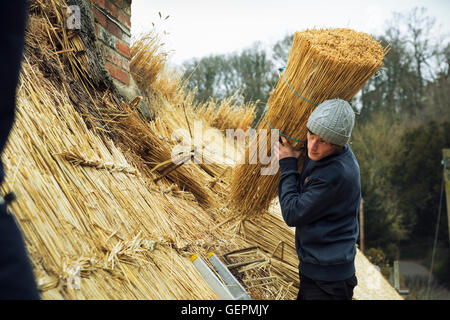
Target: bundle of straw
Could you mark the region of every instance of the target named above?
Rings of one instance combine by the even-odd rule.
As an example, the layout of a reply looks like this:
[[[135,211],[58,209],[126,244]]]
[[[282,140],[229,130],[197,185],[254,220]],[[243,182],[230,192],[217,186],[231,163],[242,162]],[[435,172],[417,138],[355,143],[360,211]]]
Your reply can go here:
[[[130,69],[132,76],[141,92],[146,98],[146,102],[151,108],[150,112],[153,113],[160,111],[158,107],[161,101],[166,100],[177,104],[182,97],[182,86],[181,79],[175,70],[170,70],[167,63],[168,54],[164,49],[159,36],[154,30],[136,39],[131,47],[131,52]]]
[[[233,102],[233,96],[223,100],[220,103],[216,101],[211,100],[202,104],[195,110],[197,115],[202,117],[213,127],[221,130],[232,129],[241,129],[244,131],[248,130],[251,126],[255,117],[255,110],[258,103],[256,102],[250,102],[237,107]]]
[[[171,181],[181,188],[191,192],[203,207],[213,207],[218,206],[219,199],[216,193],[223,193],[227,190],[221,186],[224,179],[220,179],[224,173],[232,164],[231,160],[224,159],[205,148],[201,152],[203,162],[196,164],[193,158],[197,156],[193,151],[184,160],[178,156],[175,160],[183,160],[179,165],[175,165],[172,153],[174,147],[179,143],[190,140],[187,120],[182,108],[178,107],[171,108],[171,112],[166,112],[163,117],[158,117],[149,122],[143,118],[131,103],[125,104],[118,109],[109,103],[105,103],[102,116],[105,120],[114,121],[114,134],[115,142],[125,150],[128,150],[131,157],[141,172],[146,171],[155,183],[162,179]],[[172,139],[172,133],[178,129],[185,129],[182,133],[186,134],[180,142]],[[184,144],[188,147],[193,147],[192,144]],[[224,138],[219,137],[225,142]]]
[[[367,81],[382,65],[382,61],[387,51],[368,34],[347,29],[327,29],[323,30],[309,30],[295,33],[286,68],[268,102],[268,108],[265,120],[261,120],[258,129],[265,129],[269,131],[271,127],[296,140],[306,141],[306,124],[309,116],[318,104],[328,99],[340,98],[348,101],[354,97]],[[270,203],[276,196],[279,173],[272,175],[261,175],[260,170],[263,166],[257,159],[258,148],[247,148],[245,155],[246,163],[238,166],[234,172],[231,187],[231,201],[237,210],[246,215],[255,215],[268,209]],[[290,140],[291,144],[298,150],[304,144]],[[259,140],[258,132],[252,140],[252,144],[257,144]],[[270,146],[271,134],[268,134],[267,145]],[[302,163],[298,163],[301,170]]]

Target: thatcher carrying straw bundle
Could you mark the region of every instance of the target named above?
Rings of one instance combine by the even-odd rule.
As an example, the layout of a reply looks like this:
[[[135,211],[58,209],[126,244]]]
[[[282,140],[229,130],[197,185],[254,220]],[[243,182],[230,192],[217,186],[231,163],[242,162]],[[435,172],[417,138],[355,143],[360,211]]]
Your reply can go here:
[[[264,116],[250,145],[256,145],[259,141],[259,133],[261,129],[271,130],[276,129],[280,135],[286,137],[297,150],[303,147],[307,132],[306,124],[309,116],[318,104],[329,99],[339,98],[348,101],[355,96],[368,80],[372,76],[382,67],[382,61],[387,51],[368,34],[347,29],[327,29],[325,30],[309,30],[295,33],[287,65],[275,89],[268,102]],[[256,161],[259,148],[249,147],[245,153],[245,163],[235,167],[231,189],[231,200],[236,210],[248,216],[257,214],[266,210],[277,194],[277,183],[279,179],[279,174],[261,174],[261,169],[268,166],[261,163],[260,159]],[[271,133],[267,137],[267,146],[271,146]],[[302,163],[298,163],[301,171]]]

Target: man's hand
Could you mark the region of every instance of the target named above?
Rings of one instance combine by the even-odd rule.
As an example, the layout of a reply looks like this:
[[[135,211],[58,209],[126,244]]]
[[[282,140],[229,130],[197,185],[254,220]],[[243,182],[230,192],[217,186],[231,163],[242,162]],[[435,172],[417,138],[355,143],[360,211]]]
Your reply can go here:
[[[274,151],[275,157],[279,160],[289,157],[294,157],[298,159],[300,156],[302,152],[301,150],[299,151],[294,150],[294,149],[286,138],[282,136],[280,136],[282,141],[282,145],[279,141],[275,142],[274,147]]]

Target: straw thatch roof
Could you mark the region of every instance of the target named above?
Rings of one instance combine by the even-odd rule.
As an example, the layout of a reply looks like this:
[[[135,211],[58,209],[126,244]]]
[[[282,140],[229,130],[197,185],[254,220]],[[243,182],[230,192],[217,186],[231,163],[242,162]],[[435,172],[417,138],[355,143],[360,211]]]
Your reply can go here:
[[[30,25],[26,39],[27,45],[18,89],[16,121],[7,147],[2,157],[7,175],[1,192],[14,191],[19,199],[12,204],[12,210],[23,233],[43,299],[218,299],[196,270],[188,258],[195,253],[205,257],[210,250],[223,259],[227,252],[227,263],[254,261],[233,270],[253,297],[261,299],[292,299],[296,297],[298,285],[296,252],[293,246],[293,231],[283,223],[276,205],[266,216],[246,220],[228,219],[234,215],[230,210],[227,197],[234,161],[225,155],[218,161],[202,164],[188,163],[173,169],[170,150],[179,142],[171,138],[171,132],[182,127],[186,135],[191,135],[195,120],[201,120],[203,130],[221,126],[220,117],[208,110],[216,105],[198,108],[180,84],[172,95],[161,95],[151,103],[159,102],[154,120],[150,122],[135,109],[140,100],[122,101],[106,88],[100,89],[90,82],[83,56],[72,54],[77,34],[69,35],[63,27],[64,3],[58,0],[31,1]],[[375,299],[383,298],[398,299],[398,295],[371,266],[364,257],[357,254],[357,270],[360,283],[354,298]],[[80,290],[73,289],[68,284],[78,269],[81,276]],[[244,127],[241,114],[238,118],[226,117],[227,126]],[[211,144],[203,156],[216,161],[220,156]],[[381,286],[373,288],[366,284],[368,272]],[[225,108],[236,108],[222,104],[222,113]],[[136,63],[135,68],[149,68]],[[237,250],[256,246],[250,250]]]

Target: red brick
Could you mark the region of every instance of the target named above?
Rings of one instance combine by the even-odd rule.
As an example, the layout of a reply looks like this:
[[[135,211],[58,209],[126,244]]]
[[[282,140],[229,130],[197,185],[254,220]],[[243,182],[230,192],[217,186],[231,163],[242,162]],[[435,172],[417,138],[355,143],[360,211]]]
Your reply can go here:
[[[117,69],[117,74],[116,79],[122,82],[127,85],[129,85],[130,81],[130,77],[129,73],[128,73],[121,69]]]
[[[106,1],[106,11],[111,15],[115,17],[117,17],[117,8],[114,4],[109,1]]]
[[[130,72],[130,60],[125,58],[123,58],[122,61],[122,67],[126,72]]]
[[[130,81],[130,77],[129,73],[126,72],[120,68],[107,61],[106,60],[105,64],[110,74],[114,79],[118,80],[123,83],[127,85],[129,85]]]
[[[113,50],[108,48],[105,48],[105,51],[104,56],[106,59],[108,61],[119,67],[123,67],[123,59],[121,55],[117,53]]]
[[[93,0],[94,3],[98,6],[103,9],[105,9],[105,0]]]
[[[112,77],[116,78],[116,77],[117,71],[116,73],[117,67],[115,66],[111,63],[107,61],[105,61],[105,65],[109,72]]]
[[[122,25],[129,28],[130,30],[131,26],[131,19],[130,15],[129,15],[123,11],[118,9],[117,18]]]
[[[129,59],[130,57],[130,47],[127,43],[123,42],[125,41],[117,40],[116,45],[117,51],[119,52],[127,58]]]
[[[109,20],[107,20],[107,27],[106,27],[109,32],[118,38],[121,38],[122,36],[122,30],[113,22]]]
[[[104,27],[108,26],[107,25],[107,21],[105,15],[96,8],[94,6],[93,11],[95,19],[98,23]]]

